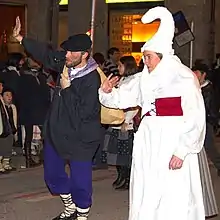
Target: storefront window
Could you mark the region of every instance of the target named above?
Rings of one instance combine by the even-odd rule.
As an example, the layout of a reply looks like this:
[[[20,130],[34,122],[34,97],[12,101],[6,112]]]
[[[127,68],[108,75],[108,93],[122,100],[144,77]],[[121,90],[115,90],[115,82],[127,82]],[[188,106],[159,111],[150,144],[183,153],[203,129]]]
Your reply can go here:
[[[109,31],[110,43],[110,47],[118,47],[122,53],[122,55],[133,55],[138,63],[139,63],[142,55],[141,52],[141,46],[154,35],[157,31],[160,24],[160,22],[158,21],[153,22],[150,24],[144,24],[141,22],[141,18],[144,14],[132,14],[121,12],[116,11],[112,11],[111,13],[110,11],[110,22]]]

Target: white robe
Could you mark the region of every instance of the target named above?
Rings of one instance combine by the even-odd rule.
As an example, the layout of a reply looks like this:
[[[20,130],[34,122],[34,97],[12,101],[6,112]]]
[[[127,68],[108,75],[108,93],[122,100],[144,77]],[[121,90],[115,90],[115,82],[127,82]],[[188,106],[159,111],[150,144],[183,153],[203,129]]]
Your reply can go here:
[[[106,94],[100,88],[99,92],[100,102],[107,107],[124,109],[130,107],[141,106],[143,115],[149,111],[152,116],[144,116],[134,139],[133,156],[131,175],[130,194],[130,205],[129,220],[204,220],[205,217],[197,152],[198,153],[202,150],[205,134],[205,111],[204,104],[198,82],[192,72],[180,62],[178,58],[174,56],[164,56],[162,60],[151,74],[145,73],[139,73],[132,77],[129,84],[123,85],[118,89],[113,89],[112,93]],[[154,103],[156,98],[171,97],[176,97],[181,96],[181,105],[183,112],[183,116],[155,116],[154,109]],[[184,160],[183,167],[178,170],[170,170],[169,165],[170,159],[174,155]]]

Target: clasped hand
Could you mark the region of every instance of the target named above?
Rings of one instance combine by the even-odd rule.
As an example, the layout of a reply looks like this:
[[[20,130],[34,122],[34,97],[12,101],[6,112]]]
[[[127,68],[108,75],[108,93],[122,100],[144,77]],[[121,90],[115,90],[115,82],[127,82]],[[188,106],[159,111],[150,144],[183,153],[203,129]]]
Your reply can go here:
[[[183,160],[179,158],[178,157],[173,155],[169,163],[169,169],[174,170],[182,168],[183,162]]]
[[[64,89],[70,87],[71,83],[69,77],[68,77],[63,74],[61,74],[60,85],[62,89]]]

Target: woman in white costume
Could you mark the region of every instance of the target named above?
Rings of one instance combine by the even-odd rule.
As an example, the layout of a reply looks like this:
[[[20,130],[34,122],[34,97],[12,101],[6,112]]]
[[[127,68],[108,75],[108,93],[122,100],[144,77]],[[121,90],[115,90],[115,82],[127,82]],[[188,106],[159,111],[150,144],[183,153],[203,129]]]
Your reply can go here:
[[[136,74],[134,79],[128,84],[116,89],[114,86],[117,82],[117,77],[107,79],[102,85],[99,91],[101,103],[107,107],[123,109],[133,106],[140,106],[142,109],[142,120],[135,136],[134,143],[133,154],[130,189],[130,205],[129,220],[204,220],[205,218],[200,176],[198,162],[198,153],[202,150],[205,133],[205,108],[198,81],[190,69],[183,65],[179,59],[174,55],[172,47],[174,34],[174,21],[171,13],[165,7],[156,7],[148,11],[142,18],[142,23],[149,23],[157,19],[161,21],[160,26],[157,32],[142,48],[144,59],[145,67],[142,73]]]

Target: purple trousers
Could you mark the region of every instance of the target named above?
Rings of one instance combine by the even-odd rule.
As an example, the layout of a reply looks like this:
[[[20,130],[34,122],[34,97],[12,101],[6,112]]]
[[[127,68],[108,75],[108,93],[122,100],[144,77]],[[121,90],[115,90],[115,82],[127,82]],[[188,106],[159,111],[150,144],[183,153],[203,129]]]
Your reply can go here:
[[[45,142],[44,147],[44,175],[45,181],[48,187],[52,194],[71,194],[74,202],[78,208],[85,209],[90,207],[92,203],[92,162],[82,161],[69,161],[70,169],[70,176],[68,176],[65,170],[66,161],[59,156],[56,151],[50,143]]]

